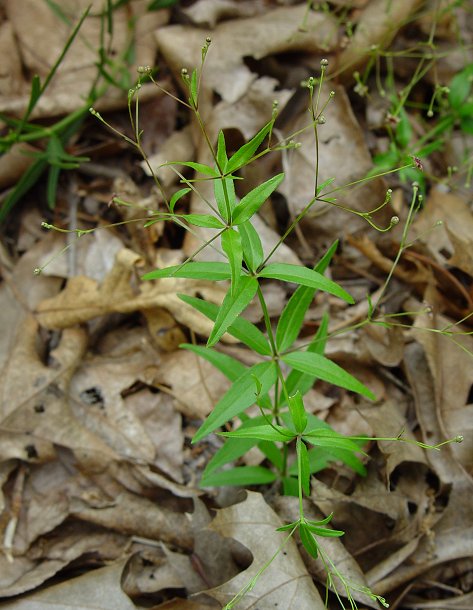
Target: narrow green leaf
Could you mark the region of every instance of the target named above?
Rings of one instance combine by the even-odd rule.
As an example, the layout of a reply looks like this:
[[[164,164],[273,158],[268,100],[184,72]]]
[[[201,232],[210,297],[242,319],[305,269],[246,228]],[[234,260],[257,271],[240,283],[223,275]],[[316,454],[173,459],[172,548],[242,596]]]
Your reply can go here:
[[[39,75],[35,75],[32,77],[31,86],[30,97],[27,111],[25,116],[30,116],[31,113],[41,95],[41,83]]]
[[[289,531],[296,527],[300,522],[300,520],[296,520],[298,521],[295,521],[286,525],[276,528],[276,531]]]
[[[233,211],[232,220],[235,225],[238,225],[250,219],[259,209],[284,179],[284,173],[280,173],[261,184],[244,196],[236,206]]]
[[[269,133],[273,125],[274,121],[273,119],[265,125],[252,139],[245,144],[236,152],[232,156],[228,162],[224,170],[226,173],[230,173],[238,169],[250,161],[264,139]]]
[[[305,439],[312,444],[319,447],[332,448],[337,448],[356,453],[356,452],[363,453],[358,444],[349,438],[331,429],[318,428],[318,429],[304,433],[304,439]]]
[[[303,397],[312,387],[316,379],[316,376],[303,373],[297,370],[293,369],[286,378],[286,389],[289,394],[290,395],[299,390]],[[307,348],[307,352],[324,355],[328,331],[328,314],[325,312],[320,322],[319,329]]]
[[[228,328],[227,332],[249,347],[251,349],[262,355],[271,355],[271,348],[264,334],[252,323],[239,315],[235,320]],[[193,307],[211,320],[215,322],[220,308],[215,304],[196,297],[178,294],[180,299]]]
[[[396,128],[396,140],[402,149],[405,149],[409,144],[411,140],[413,133],[407,114],[402,108],[399,115],[400,120]]]
[[[213,168],[207,165],[195,162],[191,162],[189,161],[185,162],[181,161],[173,161],[167,162],[158,167],[164,167],[172,165],[182,165],[189,168],[193,169],[198,172],[215,178],[219,177],[219,173]]]
[[[449,90],[448,99],[453,109],[459,111],[469,94],[473,85],[473,64],[470,64],[460,72],[454,76],[449,85]]]
[[[326,278],[318,272],[302,266],[283,263],[272,263],[264,268],[258,275],[265,278],[271,278],[315,288],[334,295],[344,300],[349,303],[354,303],[354,298],[336,283]]]
[[[249,220],[237,226],[240,234],[243,252],[243,257],[249,270],[255,272],[263,261],[264,255],[262,243],[258,233],[252,224],[250,220]]]
[[[55,166],[51,165],[49,169],[48,175],[47,186],[47,201],[49,209],[54,209],[56,201],[56,196],[58,183],[60,172],[60,167]]]
[[[183,265],[176,265],[161,269],[157,269],[142,276],[142,280],[150,280],[154,279],[175,277],[179,278],[200,279],[214,281],[226,280],[231,278],[231,271],[229,263],[217,262],[189,262]]]
[[[306,519],[305,522],[308,525],[318,527],[326,525],[332,520],[333,516],[333,512],[332,512],[325,518],[324,519],[315,521],[316,520],[310,520]]]
[[[242,276],[240,280],[237,292],[233,296],[230,290],[228,291],[219,310],[213,329],[208,339],[207,346],[210,347],[217,343],[223,334],[227,331],[228,327],[232,324],[253,299],[258,287],[258,282],[254,277],[248,276]]]
[[[275,473],[261,466],[242,466],[210,474],[201,481],[201,487],[234,486],[238,486],[261,485],[270,483],[276,480],[277,477]]]
[[[181,189],[174,193],[171,198],[170,200],[169,207],[171,213],[175,212],[174,211],[174,208],[177,202],[188,193],[192,190],[188,187],[185,188]]]
[[[306,522],[306,526],[309,531],[314,535],[324,537],[339,537],[343,536],[346,532],[339,530],[335,530],[327,528],[319,527],[313,525]]]
[[[296,448],[298,464],[298,476],[300,477],[302,489],[305,495],[308,496],[310,495],[310,472],[308,454],[307,448],[305,444],[302,439],[298,438],[296,444]]]
[[[308,528],[304,523],[301,523],[299,527],[299,532],[302,544],[308,553],[317,560],[318,554],[318,546],[312,534]]]
[[[318,378],[338,386],[360,394],[375,401],[375,395],[363,384],[339,366],[325,357],[315,353],[303,352],[295,352],[281,356],[282,360],[291,367],[304,373],[316,376]]]
[[[8,194],[1,204],[0,213],[0,222],[4,221],[13,207],[23,196],[37,181],[46,168],[48,164],[45,158],[41,157],[31,165],[28,168],[17,182],[12,190]]]
[[[318,185],[317,191],[317,195],[318,195],[328,186],[334,182],[335,178],[333,177],[331,178],[329,178],[322,183],[323,184]]]
[[[291,476],[282,477],[283,491],[283,495],[288,496],[298,497],[299,492],[298,487],[298,478]]]
[[[236,198],[234,182],[231,178],[226,177],[214,180],[214,195],[220,215],[228,222],[230,220],[231,212],[236,207]]]
[[[313,299],[316,289],[305,286],[299,286],[287,303],[283,310],[279,319],[276,331],[276,342],[279,352],[283,352],[291,346],[298,336],[301,328],[303,324],[305,315]],[[338,241],[335,241],[323,257],[313,269],[318,273],[323,274],[326,270],[338,246]]]
[[[307,414],[306,414],[301,394],[298,390],[293,396],[289,396],[289,408],[291,416],[295,429],[299,434],[303,432],[306,428],[307,424]]]
[[[219,370],[231,381],[235,381],[247,370],[246,366],[236,359],[228,355],[207,347],[191,344],[181,344],[179,347],[193,352],[206,360]]]
[[[470,117],[462,117],[460,123],[460,127],[462,131],[463,132],[470,135],[473,135],[473,116],[468,116]]]
[[[262,393],[266,394],[275,382],[277,374],[275,363],[271,361],[266,361],[252,366],[248,369],[236,380],[232,386],[218,402],[208,417],[199,429],[193,439],[193,443],[197,442],[215,430],[235,416],[239,414],[256,402],[256,389],[253,378],[253,374],[259,378],[262,388]]]
[[[262,441],[258,443],[258,447],[262,453],[266,456],[277,469],[281,473],[284,469],[284,464],[282,452],[278,446],[276,446],[274,442],[268,441]]]
[[[208,214],[186,214],[182,215],[179,215],[179,217],[184,219],[191,224],[197,226],[209,228],[222,229],[225,227],[218,218],[212,215]]]
[[[225,136],[223,130],[220,130],[218,135],[217,144],[217,152],[216,156],[218,164],[223,174],[223,172],[228,160],[226,148]]]
[[[266,441],[283,442],[287,442],[293,439],[296,436],[291,431],[275,424],[273,427],[268,424],[256,426],[248,428],[240,428],[231,432],[223,432],[218,434],[227,438],[251,438]]]
[[[221,242],[222,248],[227,256],[231,269],[231,293],[234,297],[237,292],[242,270],[242,264],[243,256],[241,238],[239,233],[231,228],[229,228],[221,234]]]
[[[228,463],[236,460],[242,456],[254,446],[258,444],[258,440],[251,438],[236,438],[232,439],[227,439],[222,447],[215,453],[207,464],[202,474],[202,479],[204,479],[211,473]],[[264,424],[266,420],[263,416],[258,416],[243,422],[240,428],[247,428]]]

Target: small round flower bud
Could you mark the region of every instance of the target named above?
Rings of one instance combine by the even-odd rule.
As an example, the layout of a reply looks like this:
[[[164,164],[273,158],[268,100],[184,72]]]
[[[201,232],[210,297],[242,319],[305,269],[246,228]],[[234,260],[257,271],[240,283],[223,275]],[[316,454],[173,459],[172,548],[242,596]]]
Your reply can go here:
[[[418,190],[419,186],[418,182],[416,181],[415,180],[412,184],[412,188],[416,190]]]
[[[211,39],[210,37],[206,37],[205,42],[206,40],[206,44],[209,44],[207,45],[211,44]]]
[[[427,112],[427,117],[431,118],[432,116],[433,118],[434,114],[433,110],[429,109]]]
[[[320,115],[317,120],[317,123],[320,124],[325,124],[326,120],[324,115]]]
[[[455,440],[455,442],[459,443],[463,442],[464,438],[463,435],[457,435],[454,440]]]
[[[181,69],[181,75],[184,76],[188,74],[188,72],[187,67],[186,69],[185,67]]]
[[[330,91],[330,94],[329,94],[331,98],[335,96],[335,91],[331,90],[333,91]]]
[[[444,225],[443,220],[439,219],[441,220],[437,220],[434,226],[439,227]]]
[[[329,64],[329,63],[328,59],[324,58],[320,61],[320,64],[322,68],[326,68]]]
[[[397,216],[393,216],[390,221],[390,224],[393,226],[397,225],[400,221],[399,217]]]
[[[33,274],[37,276],[41,274],[42,270],[41,268],[36,267],[35,269],[34,267]]]
[[[149,74],[151,71],[151,67],[146,65],[147,66],[140,66],[137,68],[137,72],[140,74]]]

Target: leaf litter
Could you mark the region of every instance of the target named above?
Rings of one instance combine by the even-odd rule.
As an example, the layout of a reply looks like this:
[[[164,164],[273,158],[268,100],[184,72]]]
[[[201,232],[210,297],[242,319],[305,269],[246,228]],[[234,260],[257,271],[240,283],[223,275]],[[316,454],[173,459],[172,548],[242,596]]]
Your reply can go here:
[[[213,324],[177,297],[182,292],[220,304],[226,291],[219,283],[179,278],[141,282],[143,270],[182,263],[212,233],[202,228],[184,238],[178,229],[156,224],[148,234],[139,227],[102,229],[105,225],[146,216],[163,198],[137,169],[139,161],[106,135],[116,157],[105,159],[89,125],[76,136],[98,167],[123,164],[127,178],[88,177],[79,170],[74,180],[64,178],[51,223],[102,230],[71,240],[32,227],[44,216],[39,185],[13,219],[2,236],[0,464],[0,596],[3,608],[134,608],[146,606],[203,610],[227,604],[280,547],[285,536],[275,528],[298,517],[294,498],[278,497],[273,486],[257,491],[198,489],[200,474],[222,441],[213,435],[197,446],[190,443],[201,422],[230,385],[223,375],[191,353],[177,349],[180,343],[208,337]],[[384,313],[408,312],[397,327],[368,326],[331,339],[326,353],[358,376],[381,400],[373,405],[319,381],[308,397],[311,411],[342,433],[414,439],[433,444],[462,433],[465,443],[429,452],[409,443],[371,442],[364,459],[365,478],[334,461],[314,476],[306,513],[316,520],[334,512],[333,526],[346,530],[344,538],[325,539],[324,545],[335,566],[349,579],[391,599],[397,608],[466,608],[471,605],[472,509],[472,341],[454,322],[472,313],[472,263],[471,199],[462,187],[445,186],[440,178],[411,227],[410,242],[383,297]],[[372,151],[387,144],[378,130],[370,131],[353,88],[353,68],[363,71],[374,48],[409,33],[400,27],[413,16],[420,2],[395,2],[395,17],[387,20],[382,0],[338,3],[358,23],[353,36],[341,35],[337,13],[306,11],[305,4],[197,0],[184,8],[147,11],[143,1],[117,8],[114,41],[117,55],[125,53],[130,34],[137,44],[134,65],[154,65],[157,49],[164,80],[178,94],[180,68],[196,65],[207,27],[212,29],[212,44],[201,92],[212,138],[222,129],[235,147],[258,131],[271,114],[275,98],[282,116],[274,134],[281,139],[308,123],[307,100],[301,106],[298,86],[326,56],[340,77],[323,92],[336,91],[321,128],[321,182],[336,177],[336,185],[357,180],[372,168]],[[326,206],[305,218],[300,231],[281,247],[274,262],[313,265],[332,240],[342,237],[345,242],[329,273],[360,301],[381,286],[399,247],[406,206],[406,184],[394,181],[393,205],[402,222],[392,233],[379,234],[359,216]],[[28,103],[29,81],[24,75],[37,71],[44,79],[67,37],[67,25],[50,6],[7,1],[0,42],[7,60],[0,84],[1,111],[19,116]],[[323,608],[325,578],[323,566],[291,538],[238,607]],[[303,147],[284,152],[281,163],[287,177],[270,205],[263,206],[254,222],[266,255],[313,194],[313,160]],[[34,115],[48,119],[80,108],[93,78],[100,6],[94,2],[95,11]],[[162,104],[163,120],[150,128],[157,143],[148,141],[153,168],[172,159],[211,163],[197,129],[170,104]],[[330,307],[332,331],[340,331],[366,316],[361,304],[348,306],[322,294],[316,297],[303,324],[307,335],[319,325],[324,307]],[[337,205],[365,213],[381,205],[388,184],[383,177],[348,194],[337,192]],[[15,183],[28,167],[28,158],[15,147],[0,160],[2,190]],[[268,156],[252,166],[244,178],[254,187],[282,168]],[[292,290],[267,282],[271,316],[279,315]],[[103,109],[120,108],[110,120],[126,124],[126,96],[114,94],[103,100]],[[253,365],[251,353],[226,334],[220,350]],[[137,209],[104,206],[116,192],[133,198]],[[179,174],[162,167],[163,181],[169,195],[179,189]],[[187,212],[202,213],[202,199],[193,193],[183,200]],[[442,20],[438,44],[452,44],[451,29]],[[70,2],[67,17],[72,21],[87,7],[81,2]],[[376,224],[386,227],[393,212],[387,206],[376,217]],[[211,182],[196,182],[200,196],[212,199]],[[353,593],[361,607],[376,607],[363,591]],[[143,98],[157,104],[162,95],[146,85]],[[455,74],[442,57],[438,64],[447,81]],[[429,32],[429,11],[420,16],[419,28]],[[439,153],[434,153],[439,177],[446,175]],[[253,453],[248,464],[264,464],[265,455]],[[79,197],[81,208],[74,222],[72,201]],[[401,81],[410,69],[407,61],[395,76]],[[461,146],[447,153],[461,163]],[[259,311],[249,309],[251,321],[260,322]],[[32,279],[33,268],[45,266],[42,274]],[[427,329],[448,329],[451,338]],[[48,263],[67,244],[69,251]]]

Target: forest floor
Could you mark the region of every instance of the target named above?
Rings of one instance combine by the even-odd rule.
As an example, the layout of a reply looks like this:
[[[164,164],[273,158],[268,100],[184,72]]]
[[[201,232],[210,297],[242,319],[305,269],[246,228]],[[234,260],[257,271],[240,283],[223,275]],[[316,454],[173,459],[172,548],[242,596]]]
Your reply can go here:
[[[300,346],[319,329],[327,312],[330,320],[325,355],[356,377],[376,396],[375,402],[320,380],[305,392],[305,409],[343,435],[407,439],[373,441],[352,462],[328,454],[311,467],[311,493],[304,499],[305,513],[317,520],[334,513],[331,525],[345,532],[342,538],[322,538],[322,548],[344,580],[334,579],[327,600],[328,608],[380,608],[366,588],[385,598],[392,609],[467,610],[473,607],[473,5],[445,0],[337,0],[332,2],[279,2],[275,0],[97,1],[71,0],[60,4],[45,0],[2,0],[0,44],[3,66],[0,80],[1,158],[0,318],[0,609],[209,610],[223,607],[252,580],[278,550],[287,533],[275,529],[298,518],[298,498],[282,494],[281,481],[269,459],[256,445],[230,465],[268,474],[270,483],[226,486],[198,486],[207,463],[224,442],[214,432],[198,443],[191,442],[202,422],[230,387],[229,378],[181,344],[205,345],[213,323],[178,297],[182,292],[221,305],[227,282],[175,277],[145,281],[142,276],[156,268],[180,264],[194,255],[213,230],[167,221],[157,215],[184,183],[196,177],[191,167],[166,162],[211,162],[180,71],[201,66],[201,49],[211,39],[199,86],[199,112],[213,146],[223,129],[229,156],[276,115],[272,138],[298,145],[264,155],[242,169],[235,183],[239,198],[281,171],[286,176],[252,221],[268,254],[314,195],[314,176],[336,194],[336,201],[317,201],[275,252],[273,261],[314,267],[333,241],[339,244],[327,274],[354,297],[354,304],[321,292],[311,301],[298,339]],[[308,554],[296,535],[260,575],[235,608],[324,609],[327,563]],[[295,284],[266,279],[262,284],[268,315],[275,324],[295,289]],[[319,99],[325,103],[316,146],[309,111],[308,77],[314,76],[316,85],[325,59],[329,61]],[[213,199],[209,181],[195,181],[176,203],[179,213],[204,213],[203,199]],[[261,358],[237,339],[225,334],[215,349],[249,367]],[[243,315],[262,330],[265,320],[255,299]],[[130,93],[138,76],[153,68],[153,81]],[[57,68],[54,67],[81,16],[85,16]],[[210,248],[198,253],[197,260],[211,260],[218,255]],[[368,323],[374,302],[383,323]],[[461,435],[464,441],[425,449]],[[235,429],[238,418],[227,423],[225,431]]]

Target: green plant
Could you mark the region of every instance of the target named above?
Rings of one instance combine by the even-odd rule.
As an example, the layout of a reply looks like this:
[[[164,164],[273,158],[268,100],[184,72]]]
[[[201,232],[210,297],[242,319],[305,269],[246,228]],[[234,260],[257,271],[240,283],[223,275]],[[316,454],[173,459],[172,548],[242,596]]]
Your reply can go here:
[[[374,167],[370,175],[406,165],[411,158],[416,160],[415,166],[403,168],[399,173],[400,180],[405,183],[415,181],[419,183],[422,193],[427,188],[422,160],[428,158],[432,153],[443,150],[454,129],[464,136],[472,135],[473,131],[472,111],[473,64],[468,63],[447,83],[438,83],[437,62],[447,54],[440,46],[437,39],[437,25],[439,20],[448,15],[454,20],[454,9],[466,3],[460,2],[435,4],[429,33],[425,40],[418,39],[406,48],[399,50],[384,49],[376,44],[371,48],[368,61],[362,73],[354,72],[355,85],[354,91],[363,98],[369,97],[373,89],[377,90],[378,95],[387,100],[384,128],[389,139],[388,148],[374,155]],[[460,167],[448,168],[449,173],[462,171],[465,175],[465,188],[469,188],[473,171],[472,152],[465,139]],[[413,62],[415,66],[409,72],[409,80],[400,88],[395,77],[396,65],[406,61]],[[435,79],[430,99],[424,97],[419,102],[419,85],[425,93],[424,77],[431,72]],[[464,42],[457,33],[459,47],[466,51]]]
[[[344,288],[324,275],[337,249],[335,241],[313,269],[296,265],[270,262],[274,252],[305,215],[319,202],[337,204],[331,195],[342,187],[330,190],[331,179],[319,185],[318,166],[318,130],[323,118],[322,112],[332,96],[322,103],[321,92],[328,61],[322,59],[320,77],[307,80],[311,121],[309,126],[314,132],[316,154],[313,197],[266,257],[259,235],[251,220],[285,178],[283,173],[277,174],[254,188],[238,201],[234,185],[242,168],[267,154],[296,146],[292,140],[272,143],[275,113],[257,134],[232,154],[228,155],[224,133],[220,131],[215,148],[206,130],[199,108],[200,70],[182,70],[181,76],[189,97],[183,104],[192,111],[206,141],[213,159],[212,165],[189,162],[175,162],[196,171],[199,177],[194,181],[180,176],[185,186],[168,199],[161,188],[168,210],[150,213],[145,226],[165,220],[190,230],[197,226],[214,229],[215,233],[184,263],[146,273],[142,279],[186,278],[228,282],[228,289],[221,306],[190,295],[180,295],[182,300],[215,323],[205,345],[187,344],[180,346],[205,359],[227,376],[232,384],[196,433],[194,443],[215,432],[227,440],[206,467],[202,479],[202,486],[229,485],[262,485],[279,481],[284,493],[298,497],[299,515],[297,520],[280,528],[289,538],[297,532],[306,551],[314,557],[320,556],[327,570],[327,589],[333,589],[343,608],[342,595],[347,597],[352,608],[357,608],[352,591],[361,591],[387,607],[385,600],[368,589],[347,581],[332,562],[320,542],[319,538],[343,536],[343,532],[329,528],[332,514],[319,521],[309,520],[304,511],[303,497],[310,494],[310,476],[332,461],[341,461],[360,474],[365,474],[360,456],[364,445],[371,440],[397,440],[435,449],[443,445],[429,446],[402,435],[388,439],[376,439],[342,435],[306,410],[303,398],[318,379],[373,400],[377,399],[366,386],[324,355],[328,332],[328,313],[324,316],[314,337],[304,343],[299,340],[304,318],[317,290],[325,292],[350,303],[355,301]],[[262,286],[269,279],[297,285],[296,289],[276,322],[271,320]],[[199,180],[212,180],[215,202],[207,201],[209,214],[179,213],[175,211],[184,196],[191,191],[198,193]],[[249,367],[214,348],[225,333],[230,334],[259,356],[260,362]],[[154,79],[150,68],[141,68],[139,84],[129,94],[129,112],[135,138],[125,137],[147,160],[142,147],[137,94],[142,78]],[[268,460],[269,467],[240,466],[221,470],[257,445]],[[395,316],[381,315],[378,305],[392,275],[392,270],[376,303],[370,303],[369,314],[357,327],[368,324],[395,325]],[[407,232],[420,200],[419,188],[415,185],[400,252],[392,269],[407,246]],[[255,297],[260,305],[264,331],[241,315]],[[194,259],[201,250],[212,245],[226,261],[202,262]],[[370,213],[356,212],[377,229],[371,215],[390,202],[389,192],[384,202]],[[231,608],[255,585],[252,580],[225,608]],[[242,424],[231,430],[217,432],[238,417]],[[202,50],[202,67],[210,44],[208,38]],[[117,133],[98,112],[91,109],[92,114]],[[255,404],[259,410],[257,416],[251,409]],[[258,574],[271,564],[271,557]],[[397,223],[394,216],[388,228]],[[337,581],[344,590],[337,592]],[[86,232],[77,230],[78,238]],[[125,203],[116,197],[116,204]],[[156,184],[162,187],[154,173]]]
[[[113,11],[120,3],[113,4],[108,0],[104,9],[100,15],[101,21],[100,47],[97,51],[97,69],[95,78],[90,86],[88,94],[81,107],[49,126],[45,126],[29,120],[37,104],[46,91],[75,40],[80,34],[81,29],[90,12],[90,6],[86,9],[74,27],[62,50],[42,84],[38,75],[33,76],[28,106],[22,119],[12,118],[0,112],[0,119],[8,128],[7,134],[0,136],[0,153],[6,153],[15,143],[38,143],[42,149],[25,153],[33,157],[34,161],[25,172],[3,201],[0,210],[0,222],[4,221],[18,201],[33,187],[44,172],[48,170],[46,197],[49,207],[54,209],[60,172],[64,170],[76,169],[89,158],[77,156],[67,153],[67,145],[71,138],[80,128],[88,114],[89,107],[102,97],[110,85],[126,91],[132,83],[129,70],[130,58],[126,56],[132,51],[131,45],[121,57],[112,57],[111,48],[113,37]],[[57,16],[68,25],[72,27],[69,19],[58,4],[50,0],[45,0]],[[109,37],[107,44],[105,40],[106,33]]]

